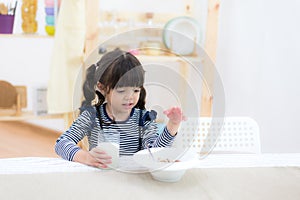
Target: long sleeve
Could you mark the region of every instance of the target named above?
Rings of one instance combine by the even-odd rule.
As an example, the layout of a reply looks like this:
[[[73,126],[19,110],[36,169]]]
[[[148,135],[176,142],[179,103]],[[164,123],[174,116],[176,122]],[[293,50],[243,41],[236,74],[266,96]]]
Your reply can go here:
[[[131,117],[127,121],[115,123],[111,123],[111,122],[107,115],[104,111],[103,106],[100,108],[101,112],[101,117],[103,121],[103,128],[104,134],[112,132],[110,131],[115,131],[120,134],[120,156],[128,156],[132,155],[138,151],[140,146],[139,138],[140,132],[142,138],[142,149],[145,149],[148,144],[152,147],[162,147],[171,146],[174,140],[175,136],[172,136],[165,127],[164,131],[159,135],[156,121],[148,120],[144,121],[143,125],[139,127],[139,109],[134,110]],[[66,160],[72,160],[76,152],[81,149],[76,145],[82,138],[86,136],[88,137],[89,147],[90,149],[95,148],[98,144],[98,140],[101,135],[99,122],[96,112],[96,108],[88,108],[82,112],[82,113],[71,126],[70,128],[59,137],[56,143],[55,148],[56,153]],[[144,116],[147,111],[143,111]],[[138,131],[142,129],[142,132]],[[108,135],[104,136],[108,138]]]
[[[91,118],[91,113],[87,111],[84,111],[74,122],[69,129],[60,136],[56,142],[55,149],[56,153],[64,159],[72,161],[76,152],[81,149],[77,146],[78,142],[84,138],[84,136],[88,135],[91,131],[93,126],[94,126],[93,121]]]

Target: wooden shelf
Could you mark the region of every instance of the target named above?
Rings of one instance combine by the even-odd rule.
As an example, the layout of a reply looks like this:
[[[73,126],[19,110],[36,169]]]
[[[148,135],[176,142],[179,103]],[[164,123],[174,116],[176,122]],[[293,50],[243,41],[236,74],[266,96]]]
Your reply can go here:
[[[0,37],[5,38],[37,38],[51,39],[55,38],[52,36],[37,34],[27,34],[20,33],[16,34],[0,34]]]
[[[177,56],[159,55],[137,55],[137,58],[142,62],[153,62],[157,61],[162,62],[177,62],[187,60],[187,61],[198,62],[202,60],[202,58],[195,56]]]
[[[55,114],[39,115],[41,116],[36,115],[32,112],[28,111],[25,111],[21,113],[22,114],[17,116],[15,115],[8,116],[8,115],[1,116],[0,114],[0,121],[22,121],[27,120],[44,119],[49,119],[64,118],[64,114]]]

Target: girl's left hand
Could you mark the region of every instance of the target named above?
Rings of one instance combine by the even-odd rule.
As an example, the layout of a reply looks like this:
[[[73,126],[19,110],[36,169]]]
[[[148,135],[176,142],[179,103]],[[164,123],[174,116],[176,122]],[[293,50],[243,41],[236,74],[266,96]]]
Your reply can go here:
[[[163,113],[169,118],[169,123],[168,121],[167,127],[168,131],[173,135],[175,135],[177,133],[179,126],[181,122],[182,121],[186,120],[186,115],[185,117],[181,109],[182,108],[177,107],[173,107],[169,109],[164,111]]]
[[[186,120],[186,117],[184,116],[182,111],[181,108],[177,107],[173,107],[169,109],[164,111],[163,113],[166,115],[173,124],[179,124],[181,121]]]

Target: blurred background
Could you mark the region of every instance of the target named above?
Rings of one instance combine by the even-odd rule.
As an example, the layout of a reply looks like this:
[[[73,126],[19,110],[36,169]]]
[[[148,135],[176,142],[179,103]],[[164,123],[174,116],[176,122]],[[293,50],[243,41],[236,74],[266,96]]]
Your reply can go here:
[[[216,33],[215,66],[223,84],[225,96],[225,116],[247,116],[253,118],[258,124],[260,129],[261,147],[262,152],[269,153],[289,153],[300,152],[300,136],[298,127],[300,108],[300,90],[299,86],[300,70],[299,54],[300,50],[300,29],[298,25],[300,1],[296,0],[281,1],[277,0],[247,0],[243,1],[235,0],[220,0],[218,6],[218,17]],[[64,116],[48,118],[43,115],[46,108],[45,101],[45,93],[49,84],[51,63],[54,55],[55,29],[55,18],[52,24],[46,16],[51,16],[46,10],[46,1],[37,1],[35,18],[37,27],[27,33],[22,26],[22,1],[18,1],[14,14],[14,26],[11,34],[4,33],[0,34],[0,80],[5,80],[13,85],[26,87],[26,107],[22,108],[22,112],[32,111],[36,117],[23,119],[21,123],[26,122],[55,132],[53,139],[66,129]],[[150,6],[148,1],[140,0],[128,0],[124,1],[110,0],[99,0],[98,9],[99,21],[96,26],[99,34],[95,37],[100,43],[107,40],[111,36],[131,29],[150,27],[163,28],[170,20],[180,16],[188,16],[196,20],[200,28],[201,39],[198,44],[204,45],[206,39],[211,36],[206,35],[209,1],[205,0],[152,0]],[[0,120],[1,133],[6,135],[5,128],[9,124],[13,126],[15,122]],[[53,16],[59,15],[61,2],[53,3]],[[151,57],[161,56],[154,53]],[[167,63],[174,62],[167,59]]]

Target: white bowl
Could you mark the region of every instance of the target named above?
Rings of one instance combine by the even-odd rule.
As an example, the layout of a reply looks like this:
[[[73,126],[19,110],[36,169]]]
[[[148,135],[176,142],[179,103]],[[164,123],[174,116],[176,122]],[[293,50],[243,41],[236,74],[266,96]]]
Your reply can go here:
[[[135,162],[142,166],[147,168],[155,180],[166,182],[176,182],[180,180],[185,173],[186,170],[193,167],[197,159],[197,153],[191,149],[187,150],[186,149],[172,148],[151,148],[151,151],[154,157],[154,161],[152,158],[147,149],[138,152],[134,154],[133,158]]]

